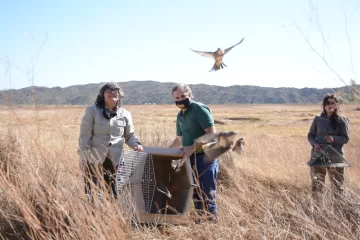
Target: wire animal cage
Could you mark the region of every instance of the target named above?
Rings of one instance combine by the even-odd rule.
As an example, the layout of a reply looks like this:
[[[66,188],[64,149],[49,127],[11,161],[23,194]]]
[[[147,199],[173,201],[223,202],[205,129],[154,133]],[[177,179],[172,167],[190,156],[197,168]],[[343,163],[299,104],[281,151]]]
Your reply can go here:
[[[138,152],[131,150],[124,150],[124,161],[119,165],[116,176],[116,185],[119,205],[124,212],[126,216],[133,218],[136,222],[155,223],[187,224],[189,207],[191,202],[195,185],[193,179],[191,166],[189,161],[185,161],[183,165],[180,169],[175,169],[171,167],[171,162],[183,159],[180,156],[181,151],[177,149],[149,147],[144,147],[144,152]],[[171,194],[171,198],[163,192],[158,190],[160,184],[168,189]]]
[[[350,165],[341,154],[338,153],[336,149],[335,149],[330,145],[329,144],[325,144],[318,152],[313,151],[311,157],[310,161],[308,163],[309,166],[318,167],[349,167]]]

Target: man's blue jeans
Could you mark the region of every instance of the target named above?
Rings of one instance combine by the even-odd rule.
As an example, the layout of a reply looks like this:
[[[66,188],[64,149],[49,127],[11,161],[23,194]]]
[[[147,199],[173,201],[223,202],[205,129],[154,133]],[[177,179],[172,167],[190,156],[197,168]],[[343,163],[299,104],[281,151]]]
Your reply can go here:
[[[190,156],[191,167],[193,168],[195,184],[199,184],[199,188],[194,189],[193,201],[194,199],[194,206],[197,211],[201,213],[204,210],[213,214],[217,217],[216,192],[216,180],[219,169],[219,160],[217,159],[209,163],[204,163],[203,159],[205,155],[202,153],[199,154],[197,153]]]

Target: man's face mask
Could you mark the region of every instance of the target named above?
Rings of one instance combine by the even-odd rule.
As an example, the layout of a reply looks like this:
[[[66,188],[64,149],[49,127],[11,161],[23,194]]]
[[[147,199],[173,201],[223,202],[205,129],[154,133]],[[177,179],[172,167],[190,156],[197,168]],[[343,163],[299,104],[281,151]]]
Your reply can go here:
[[[184,109],[188,108],[188,107],[190,104],[190,99],[188,98],[186,98],[180,101],[175,101],[176,106],[180,108],[180,109]]]

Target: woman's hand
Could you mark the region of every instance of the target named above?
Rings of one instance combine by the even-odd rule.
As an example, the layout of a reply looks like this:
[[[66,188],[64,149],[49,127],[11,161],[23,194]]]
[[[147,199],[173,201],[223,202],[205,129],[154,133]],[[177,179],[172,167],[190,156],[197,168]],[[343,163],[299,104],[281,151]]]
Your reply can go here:
[[[143,145],[137,144],[139,143],[134,143],[132,146],[132,148],[134,151],[143,152],[144,150],[142,146]]]
[[[316,144],[318,143],[314,144],[314,149],[317,153],[322,147],[322,145],[320,144]]]
[[[329,143],[333,143],[334,142],[334,138],[331,136],[327,135],[326,137],[325,135],[325,140]]]

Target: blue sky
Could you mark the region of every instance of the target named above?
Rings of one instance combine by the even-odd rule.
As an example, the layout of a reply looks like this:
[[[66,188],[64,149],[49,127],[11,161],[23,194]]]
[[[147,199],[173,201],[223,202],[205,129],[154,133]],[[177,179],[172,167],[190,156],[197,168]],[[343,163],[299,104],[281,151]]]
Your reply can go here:
[[[152,80],[164,82],[202,83],[221,86],[240,85],[252,85],[268,87],[314,87],[318,88],[343,86],[343,84],[325,65],[319,56],[307,46],[296,26],[297,25],[315,48],[328,62],[331,67],[347,82],[352,78],[357,81],[360,67],[360,12],[358,0],[320,0],[316,1],[296,0],[210,1],[162,1],[66,1],[35,1],[1,0],[0,8],[0,89],[21,88],[34,85],[51,87],[112,81],[120,82],[134,80]],[[245,36],[245,41],[233,49],[223,59],[228,68],[216,72],[208,72],[213,66],[213,60],[193,53],[188,48],[205,51],[215,51],[218,47],[228,48]],[[316,24],[316,16],[320,19],[322,31]],[[35,62],[34,78],[31,77],[31,69]],[[324,32],[325,44],[320,35]],[[318,9],[316,14],[311,9]]]

